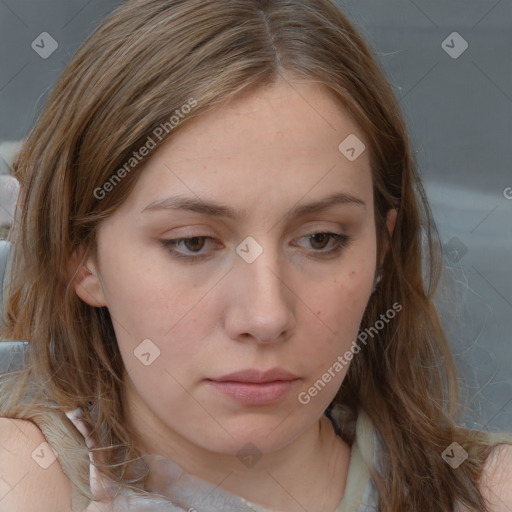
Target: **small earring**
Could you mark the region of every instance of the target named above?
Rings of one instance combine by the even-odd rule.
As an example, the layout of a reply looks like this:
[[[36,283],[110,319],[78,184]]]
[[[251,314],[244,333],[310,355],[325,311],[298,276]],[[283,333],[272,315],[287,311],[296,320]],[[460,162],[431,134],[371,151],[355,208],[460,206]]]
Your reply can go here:
[[[372,294],[376,291],[378,284],[381,282],[382,278],[382,274],[375,279],[374,285],[372,290]]]

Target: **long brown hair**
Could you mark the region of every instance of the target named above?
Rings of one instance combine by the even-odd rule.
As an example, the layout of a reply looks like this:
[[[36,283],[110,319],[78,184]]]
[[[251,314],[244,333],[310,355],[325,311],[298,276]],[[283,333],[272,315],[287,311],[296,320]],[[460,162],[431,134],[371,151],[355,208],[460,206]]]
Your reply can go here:
[[[477,510],[487,510],[477,483],[492,445],[484,434],[459,427],[462,418],[458,400],[456,370],[432,300],[442,269],[439,239],[412,156],[404,122],[396,98],[366,43],[338,7],[328,0],[128,0],[106,18],[80,48],[62,74],[14,164],[14,173],[21,185],[16,225],[10,236],[14,246],[2,336],[7,339],[30,341],[29,361],[23,371],[6,377],[0,399],[0,412],[5,416],[29,419],[37,423],[59,446],[60,461],[78,493],[91,499],[88,486],[87,449],[61,411],[81,408],[104,457],[106,475],[125,481],[128,463],[140,454],[122,417],[122,363],[108,309],[91,307],[78,299],[71,284],[80,267],[68,267],[81,244],[87,248],[82,260],[95,253],[97,225],[114,212],[132,190],[151,152],[127,169],[126,164],[151,137],[159,146],[191,119],[228,101],[245,88],[270,84],[278,80],[313,80],[331,89],[356,120],[370,144],[379,261],[386,239],[390,245],[382,269],[383,279],[368,303],[360,330],[374,326],[380,314],[397,301],[404,308],[354,358],[333,404],[341,407],[342,415],[336,417],[342,438],[352,444],[358,407],[365,410],[385,443],[380,474],[371,469],[379,490],[380,512],[447,512],[457,500]],[[455,440],[470,454],[467,460],[455,471],[442,459],[441,452]],[[193,99],[194,108],[158,138],[154,134]],[[390,240],[385,222],[387,212],[394,207],[399,211],[393,236]],[[106,195],[100,192],[107,182],[113,184]]]

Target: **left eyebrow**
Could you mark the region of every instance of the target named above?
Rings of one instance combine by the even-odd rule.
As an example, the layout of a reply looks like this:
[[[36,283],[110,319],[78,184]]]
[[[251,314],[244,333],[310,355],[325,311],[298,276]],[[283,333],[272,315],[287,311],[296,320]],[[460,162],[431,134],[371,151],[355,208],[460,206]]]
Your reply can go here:
[[[236,210],[227,206],[211,201],[207,201],[197,198],[181,196],[174,196],[165,199],[156,201],[151,203],[144,208],[141,213],[153,211],[167,210],[172,211],[181,210],[185,210],[209,216],[222,217],[234,219],[247,217],[247,210]],[[295,207],[285,216],[289,218],[296,218],[315,213],[321,212],[338,205],[354,205],[366,208],[366,204],[360,197],[344,192],[338,192],[330,195],[323,199]]]

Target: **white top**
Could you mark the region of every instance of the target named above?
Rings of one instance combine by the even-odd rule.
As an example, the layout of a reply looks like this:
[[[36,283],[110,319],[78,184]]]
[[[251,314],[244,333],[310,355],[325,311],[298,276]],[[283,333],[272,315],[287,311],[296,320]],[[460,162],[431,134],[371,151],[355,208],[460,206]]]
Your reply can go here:
[[[157,512],[276,512],[226,491],[213,484],[184,471],[179,465],[167,458],[156,455],[142,457],[149,468],[149,477],[146,481],[146,490],[154,494],[150,496],[141,496],[132,491],[125,491],[115,502],[114,511]],[[343,498],[334,512],[377,512],[377,490],[367,468],[372,464],[379,470],[376,447],[382,442],[370,419],[364,411],[360,410],[356,425],[356,438],[351,448],[351,453],[346,484]],[[100,477],[93,462],[93,454],[90,450],[90,480],[91,490],[94,496],[103,496],[108,486]],[[84,437],[88,449],[92,448],[87,427],[81,419],[80,408],[66,414]]]

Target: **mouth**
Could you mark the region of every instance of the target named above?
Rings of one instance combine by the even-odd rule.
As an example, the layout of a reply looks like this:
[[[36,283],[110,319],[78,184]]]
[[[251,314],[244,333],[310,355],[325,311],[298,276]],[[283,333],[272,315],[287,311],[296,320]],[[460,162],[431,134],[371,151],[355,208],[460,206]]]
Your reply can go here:
[[[262,371],[254,369],[249,369],[231,373],[215,379],[207,379],[207,383],[216,391],[237,401],[245,405],[270,405],[278,402],[284,398],[296,385],[301,379],[292,373],[280,368],[274,368],[267,371]]]

